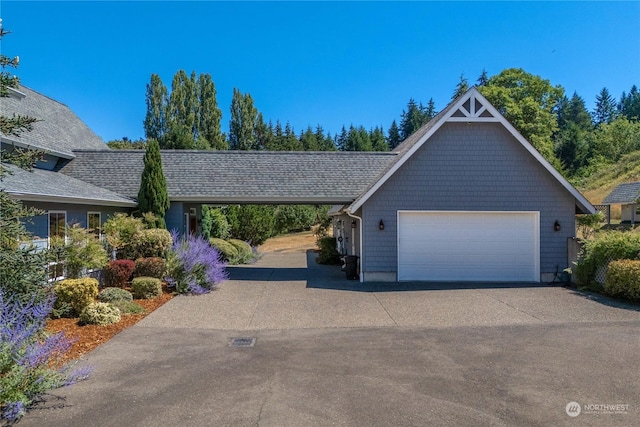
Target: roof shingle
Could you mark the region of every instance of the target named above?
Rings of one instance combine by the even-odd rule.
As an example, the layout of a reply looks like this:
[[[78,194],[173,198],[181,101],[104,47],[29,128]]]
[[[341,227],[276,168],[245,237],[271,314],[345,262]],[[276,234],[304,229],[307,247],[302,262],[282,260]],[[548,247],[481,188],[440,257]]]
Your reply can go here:
[[[287,152],[229,151],[162,150],[161,155],[169,198],[173,201],[278,203],[344,203],[351,202],[375,181],[397,154],[374,152]],[[76,158],[62,169],[61,173],[131,198],[137,198],[143,166],[144,150],[112,150],[108,151],[80,150],[74,152]]]
[[[610,194],[606,196],[602,203],[603,204],[627,204],[636,203],[640,195],[640,182],[629,182],[627,183],[623,183],[617,186]]]

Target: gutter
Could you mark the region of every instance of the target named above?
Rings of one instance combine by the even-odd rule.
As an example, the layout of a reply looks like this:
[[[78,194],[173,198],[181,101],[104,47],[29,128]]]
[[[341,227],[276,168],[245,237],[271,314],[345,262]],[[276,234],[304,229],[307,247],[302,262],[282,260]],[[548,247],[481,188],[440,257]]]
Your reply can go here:
[[[364,283],[363,264],[363,233],[362,218],[355,215],[353,215],[348,209],[344,212],[350,217],[356,219],[359,223],[359,242],[360,264],[360,268],[359,279],[360,283]]]

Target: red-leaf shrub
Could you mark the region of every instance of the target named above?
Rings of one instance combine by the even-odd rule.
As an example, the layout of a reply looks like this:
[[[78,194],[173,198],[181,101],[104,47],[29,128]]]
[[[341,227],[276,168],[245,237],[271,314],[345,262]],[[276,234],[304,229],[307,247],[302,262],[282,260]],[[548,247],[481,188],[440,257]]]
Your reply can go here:
[[[108,263],[108,264],[104,269],[104,273],[105,283],[107,287],[124,287],[131,276],[135,268],[135,263],[130,260],[115,260]]]

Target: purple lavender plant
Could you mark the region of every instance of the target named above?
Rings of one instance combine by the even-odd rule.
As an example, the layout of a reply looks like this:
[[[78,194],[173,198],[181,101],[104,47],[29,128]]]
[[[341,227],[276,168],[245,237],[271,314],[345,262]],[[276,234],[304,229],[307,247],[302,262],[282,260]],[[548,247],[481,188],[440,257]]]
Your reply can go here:
[[[58,358],[68,351],[72,343],[63,333],[48,335],[45,330],[46,320],[52,310],[55,297],[53,294],[43,300],[36,296],[24,302],[15,296],[6,296],[0,289],[0,418],[14,422],[24,415],[29,407],[40,396],[50,390],[71,384],[88,377],[89,370],[75,370],[69,365],[60,366]]]
[[[176,287],[176,291],[180,293],[197,295],[209,292],[228,277],[225,269],[226,265],[222,260],[218,251],[214,248],[201,236],[190,235],[186,237],[181,237],[173,230],[172,235],[174,243],[168,255],[167,264],[169,273],[166,279],[169,284]]]

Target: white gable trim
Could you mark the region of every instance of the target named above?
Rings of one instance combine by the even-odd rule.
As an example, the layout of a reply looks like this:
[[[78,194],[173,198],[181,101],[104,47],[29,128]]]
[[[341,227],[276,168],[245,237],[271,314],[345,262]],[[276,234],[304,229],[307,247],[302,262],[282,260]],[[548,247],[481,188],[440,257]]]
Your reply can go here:
[[[595,213],[595,209],[591,203],[560,174],[496,109],[476,88],[472,87],[454,103],[450,105],[444,113],[412,147],[398,159],[396,163],[363,195],[356,200],[348,209],[349,212],[355,212],[362,207],[367,200],[434,134],[438,131],[445,122],[494,122],[501,123],[526,150],[533,155],[536,160],[573,196],[580,207],[590,213]],[[467,109],[463,105],[469,100],[471,108]],[[481,106],[476,111],[476,100]]]

